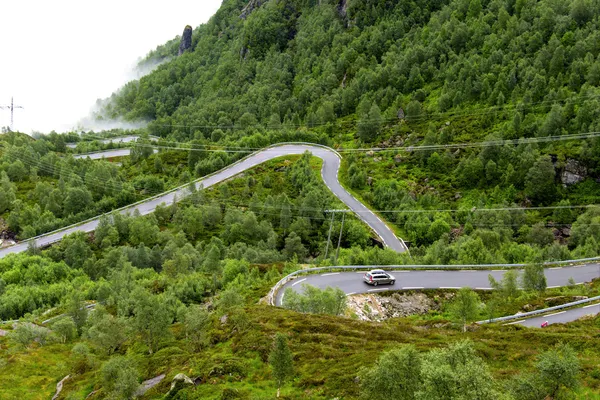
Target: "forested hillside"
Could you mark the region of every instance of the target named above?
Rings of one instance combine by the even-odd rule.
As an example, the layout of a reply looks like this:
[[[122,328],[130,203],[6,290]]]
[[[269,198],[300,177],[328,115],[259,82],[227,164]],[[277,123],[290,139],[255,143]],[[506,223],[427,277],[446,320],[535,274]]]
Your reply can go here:
[[[165,134],[173,132],[178,139],[193,139],[199,131],[209,139],[215,127],[241,129],[258,124],[275,128],[280,123],[308,126],[331,122],[348,115],[364,116],[375,104],[389,123],[396,119],[399,108],[405,109],[407,117],[429,120],[467,114],[488,115],[483,109],[501,112],[510,109],[515,123],[495,127],[505,114],[486,116],[486,125],[508,138],[594,131],[597,108],[595,87],[600,83],[600,34],[597,29],[600,6],[596,0],[549,1],[499,0],[412,1],[408,2],[350,0],[340,5],[331,1],[283,1],[251,2],[242,19],[242,10],[248,1],[227,0],[210,22],[194,31],[194,50],[162,66],[155,72],[123,88],[106,110],[109,115],[154,120],[153,130]],[[157,57],[164,52],[176,53],[176,46],[168,45],[149,56]],[[380,138],[369,134],[364,141],[373,142]]]
[[[149,120],[149,131],[180,143],[258,148],[271,143],[298,138],[336,146],[344,155],[343,178],[347,186],[396,227],[399,235],[411,243],[413,254],[433,263],[527,262],[597,255],[599,236],[591,229],[598,213],[584,209],[600,200],[599,169],[600,77],[599,0],[548,1],[500,0],[413,1],[409,2],[377,1],[273,1],[226,1],[209,23],[195,29],[192,49],[113,95],[105,109],[105,116]],[[177,53],[175,41],[148,55],[151,60]],[[196,161],[203,166],[219,163],[215,156],[205,155]],[[352,151],[357,148],[386,149],[380,152]],[[196,168],[197,177],[206,172],[206,168]]]

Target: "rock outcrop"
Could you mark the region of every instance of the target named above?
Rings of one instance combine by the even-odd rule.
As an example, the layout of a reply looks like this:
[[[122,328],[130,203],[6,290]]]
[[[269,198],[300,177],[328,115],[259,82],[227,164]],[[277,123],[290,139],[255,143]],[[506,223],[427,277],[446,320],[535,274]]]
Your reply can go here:
[[[587,168],[578,161],[574,159],[567,159],[565,166],[561,175],[561,181],[563,185],[567,186],[575,184],[582,181],[586,178],[588,173]]]
[[[349,0],[340,0],[338,6],[338,12],[341,18],[345,19],[347,15],[348,1]]]
[[[58,399],[63,388],[64,382],[70,378],[70,375],[68,375],[65,377],[59,382],[58,383],[56,387],[56,392],[54,396],[53,395],[52,400],[54,400]]]
[[[168,396],[172,396],[176,394],[176,393],[186,386],[195,386],[195,384],[193,380],[186,375],[182,373],[179,373],[174,377],[172,382],[171,387],[167,395]]]
[[[181,56],[185,51],[189,50],[192,46],[192,28],[189,24],[185,28],[181,38],[178,55]]]
[[[382,321],[390,318],[403,317],[418,314],[425,314],[431,310],[436,310],[440,308],[433,299],[429,298],[426,294],[417,292],[413,293],[395,293],[389,296],[381,296],[374,294],[355,295],[348,297],[348,306],[351,311],[358,319],[368,321]],[[452,297],[451,292],[445,295]]]
[[[142,396],[148,391],[157,385],[165,378],[165,374],[162,374],[154,378],[144,381],[140,386],[140,387],[136,393],[136,396]]]
[[[258,8],[265,3],[266,3],[267,0],[250,0],[247,5],[243,8],[242,13],[239,18],[245,19],[256,9]]]

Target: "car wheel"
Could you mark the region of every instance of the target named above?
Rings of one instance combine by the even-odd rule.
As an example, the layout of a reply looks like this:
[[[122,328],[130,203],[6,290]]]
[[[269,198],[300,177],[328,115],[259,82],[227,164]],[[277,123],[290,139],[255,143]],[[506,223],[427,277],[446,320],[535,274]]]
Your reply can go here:
[[[378,282],[374,282],[373,285],[373,286],[377,286],[378,284]]]
[[[392,279],[390,282],[391,285],[394,285],[395,283],[394,279],[393,281]]]

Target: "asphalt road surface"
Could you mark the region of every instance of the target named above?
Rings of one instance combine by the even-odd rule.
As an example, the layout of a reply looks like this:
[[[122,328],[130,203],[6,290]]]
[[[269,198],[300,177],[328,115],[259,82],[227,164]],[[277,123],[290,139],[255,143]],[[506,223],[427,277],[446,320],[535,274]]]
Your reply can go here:
[[[393,233],[385,223],[365,206],[348,193],[341,185],[338,180],[338,176],[341,160],[338,154],[331,149],[314,145],[290,144],[265,149],[204,179],[197,183],[198,188],[202,187],[207,188],[233,177],[244,171],[264,162],[281,156],[302,154],[307,151],[323,160],[321,174],[325,183],[332,192],[364,221],[379,236],[386,246],[398,252],[406,252],[406,247]],[[123,214],[132,213],[137,210],[143,215],[152,213],[158,205],[164,203],[169,206],[174,200],[187,196],[189,192],[186,187],[173,192],[149,199],[141,204],[125,208],[121,211]],[[99,217],[84,224],[68,228],[55,233],[50,233],[36,238],[36,243],[40,248],[60,241],[64,236],[78,231],[89,232],[94,231],[99,221]],[[0,258],[13,253],[19,253],[27,250],[28,242],[23,242],[0,250]],[[117,157],[123,149],[118,149],[107,152],[102,152],[103,157]]]
[[[122,149],[118,149],[99,152],[87,154],[79,154],[72,156],[76,159],[82,159],[89,158],[94,160],[117,157],[129,156],[132,150],[128,148],[124,148]]]
[[[600,313],[600,304],[590,304],[582,307],[566,310],[554,311],[546,315],[505,323],[504,325],[517,325],[529,327],[541,327],[542,323],[548,322],[548,324],[565,323],[573,321],[589,315],[595,315]]]
[[[340,288],[346,295],[380,292],[392,290],[445,289],[458,289],[462,287],[469,287],[480,290],[491,290],[488,277],[490,273],[499,282],[506,271],[502,270],[461,270],[455,271],[433,270],[414,270],[410,271],[402,270],[390,271],[396,279],[395,285],[383,285],[375,287],[363,282],[364,271],[329,273],[301,276],[287,283],[278,291],[275,301],[276,305],[281,306],[285,289],[290,288],[296,291],[302,291],[302,285],[307,284],[323,289],[329,286]],[[589,264],[581,266],[549,268],[545,270],[548,288],[567,286],[571,277],[578,284],[591,281],[599,276],[600,264]],[[586,308],[569,310],[553,316],[542,317],[541,323],[536,317],[520,323],[525,326],[538,326],[547,319],[549,324],[554,323],[562,323],[572,321],[590,313],[598,313],[598,308]]]

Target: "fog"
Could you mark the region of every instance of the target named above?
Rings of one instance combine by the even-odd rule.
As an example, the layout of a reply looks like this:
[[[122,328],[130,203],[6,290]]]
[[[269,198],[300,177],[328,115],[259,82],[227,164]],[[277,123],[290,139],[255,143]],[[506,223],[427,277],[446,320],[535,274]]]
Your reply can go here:
[[[53,2],[35,0],[4,2],[0,7],[0,13],[3,17],[0,27],[0,106],[9,105],[13,95],[15,106],[25,107],[14,111],[14,129],[25,133],[57,131],[61,132],[79,128],[98,129],[119,127],[119,121],[96,124],[88,117],[97,100],[108,97],[125,83],[149,71],[134,71],[137,62],[151,50],[182,33],[186,25],[197,26],[207,21],[220,6],[221,0],[181,0],[174,3],[135,0],[119,1],[112,0],[94,1],[57,0]],[[0,126],[10,126],[10,110],[0,110]],[[138,123],[129,127],[139,127]]]

